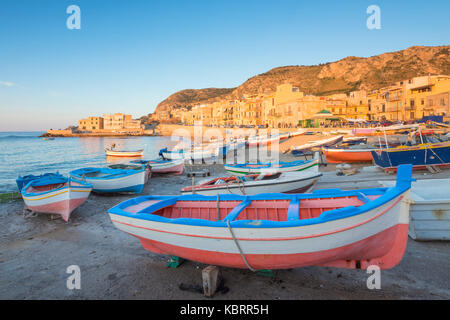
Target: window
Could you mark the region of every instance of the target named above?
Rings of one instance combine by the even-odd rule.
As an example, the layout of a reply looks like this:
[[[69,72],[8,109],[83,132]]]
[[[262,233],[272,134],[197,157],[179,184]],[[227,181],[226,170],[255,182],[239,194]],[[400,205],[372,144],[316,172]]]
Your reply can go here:
[[[421,105],[424,105],[424,99],[421,99]]]
[[[415,103],[415,101],[416,100],[412,99],[410,101],[410,106],[413,107],[414,107]]]

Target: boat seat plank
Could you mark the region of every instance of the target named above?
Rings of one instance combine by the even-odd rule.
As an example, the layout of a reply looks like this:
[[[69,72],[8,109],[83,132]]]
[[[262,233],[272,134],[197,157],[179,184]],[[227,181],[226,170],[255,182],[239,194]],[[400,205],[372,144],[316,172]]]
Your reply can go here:
[[[161,200],[153,204],[152,204],[137,212],[138,214],[145,213],[155,213],[159,210],[166,207],[171,206],[177,203],[178,200],[175,196],[174,198],[172,198]]]
[[[365,203],[367,203],[371,201],[366,195],[360,192],[359,192],[357,196],[357,198]]]
[[[288,209],[287,216],[287,220],[298,220],[299,218],[300,210],[300,200],[296,198],[291,201],[289,206]]]
[[[251,199],[250,201],[247,197],[238,205],[225,217],[224,221],[230,221],[230,222],[236,219],[241,212],[245,209],[251,204]]]

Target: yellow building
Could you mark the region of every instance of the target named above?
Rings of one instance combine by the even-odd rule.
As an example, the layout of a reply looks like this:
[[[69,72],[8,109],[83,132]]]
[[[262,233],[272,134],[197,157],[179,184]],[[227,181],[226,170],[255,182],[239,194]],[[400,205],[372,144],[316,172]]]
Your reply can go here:
[[[104,125],[104,119],[101,117],[87,117],[89,118],[85,119],[78,120],[78,129],[82,131],[91,131],[96,130],[103,129]]]
[[[345,119],[356,119],[369,120],[369,112],[367,92],[364,90],[355,91],[351,92],[346,100],[346,112]]]
[[[441,115],[448,116],[449,114],[450,76],[440,76],[427,76],[414,78],[415,82],[411,83],[406,87],[405,108],[405,120],[409,120],[420,119],[425,116],[436,115]]]
[[[290,128],[298,126],[299,122],[310,119],[318,112],[324,109],[332,113],[334,119],[361,119],[371,121],[400,121],[417,120],[428,115],[440,115],[449,116],[449,108],[450,76],[423,76],[397,82],[390,86],[367,92],[363,90],[350,92],[348,96],[344,94],[336,94],[324,97],[310,95],[306,95],[297,88],[287,83],[279,85],[274,93],[269,94],[245,96],[240,99],[232,100],[223,100],[208,104],[198,105],[191,108],[176,108],[170,114],[159,116],[166,119],[178,119],[186,124],[192,124],[197,121],[202,121],[203,125],[210,126],[257,126],[262,125],[272,128]],[[105,118],[105,129],[112,121]]]
[[[333,94],[335,95],[326,96],[326,100],[325,109],[326,110],[332,113],[335,117],[345,119],[347,115],[347,95],[345,94]]]
[[[133,120],[131,115],[127,115],[122,113],[117,113],[113,114],[103,114],[104,124],[104,129],[114,131],[133,131],[133,132],[141,130],[142,126],[140,120]]]

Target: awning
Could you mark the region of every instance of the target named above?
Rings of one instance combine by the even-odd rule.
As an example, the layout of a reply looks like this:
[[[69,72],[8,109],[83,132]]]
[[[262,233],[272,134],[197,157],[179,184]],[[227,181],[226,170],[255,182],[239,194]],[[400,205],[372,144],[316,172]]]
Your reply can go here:
[[[366,120],[364,119],[345,119],[346,121],[351,122],[366,122]]]

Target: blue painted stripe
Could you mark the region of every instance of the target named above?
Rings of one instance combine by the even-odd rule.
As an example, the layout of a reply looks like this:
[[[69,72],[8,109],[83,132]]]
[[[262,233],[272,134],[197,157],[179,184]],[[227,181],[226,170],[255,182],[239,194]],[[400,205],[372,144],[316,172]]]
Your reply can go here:
[[[101,193],[118,193],[123,192],[140,193],[142,192],[144,188],[144,184],[138,184],[140,185],[136,185],[122,188],[112,189],[98,189],[94,188],[93,191]]]

